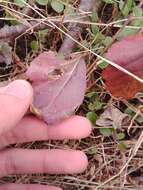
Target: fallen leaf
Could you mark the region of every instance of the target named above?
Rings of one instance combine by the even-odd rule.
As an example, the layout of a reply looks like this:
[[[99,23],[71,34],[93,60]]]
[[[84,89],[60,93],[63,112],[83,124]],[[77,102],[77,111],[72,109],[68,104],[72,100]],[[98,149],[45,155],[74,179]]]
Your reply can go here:
[[[1,42],[3,43],[0,43],[0,63],[5,63],[6,65],[10,65],[12,61],[12,49],[9,45],[9,44],[5,42]]]
[[[106,55],[106,58],[111,61],[121,66],[125,69],[131,72],[137,76],[143,79],[143,35],[136,35],[134,36],[127,37],[122,40],[122,41],[114,43],[112,46],[108,51]],[[127,99],[133,99],[136,94],[137,93],[143,90],[143,84],[130,76],[117,69],[110,65],[108,65],[103,72],[102,76],[105,80],[105,84],[107,88],[113,96],[118,98],[119,97]]]
[[[56,53],[49,51],[50,52],[45,52],[41,54],[31,62],[31,64],[26,73],[27,77],[32,81],[32,85],[34,90],[34,100],[33,105],[38,109],[40,114],[41,112],[41,117],[48,123],[53,123],[59,121],[64,118],[72,114],[78,106],[82,103],[84,96],[86,88],[86,66],[84,60],[80,57],[74,57],[69,60],[65,60],[59,57]]]
[[[128,121],[129,117],[128,115],[121,112],[120,110],[113,106],[109,106],[111,107],[106,108],[104,112],[103,112],[99,118],[98,120],[97,118],[96,125],[107,127],[114,127],[116,130],[116,128],[120,128],[122,125],[124,120],[127,119]]]

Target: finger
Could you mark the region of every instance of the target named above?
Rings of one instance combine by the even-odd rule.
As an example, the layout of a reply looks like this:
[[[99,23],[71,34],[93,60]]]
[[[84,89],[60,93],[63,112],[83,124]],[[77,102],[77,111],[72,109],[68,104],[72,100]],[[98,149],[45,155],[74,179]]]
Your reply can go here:
[[[39,140],[47,140],[52,139],[56,140],[69,139],[80,139],[88,136],[91,132],[91,125],[89,121],[86,118],[78,116],[74,116],[64,121],[57,125],[53,126],[48,126],[43,122],[33,117],[27,117],[21,120],[19,124],[13,129],[4,135],[0,137],[0,143],[1,147],[3,147],[7,145],[17,143],[34,141]]]
[[[8,86],[0,88],[0,135],[16,125],[21,119],[27,110],[32,100],[32,88],[29,83],[23,80],[16,80],[8,85]]]
[[[81,151],[67,150],[60,150],[56,149],[50,150],[36,150],[11,149],[7,150],[1,151],[0,156],[0,177],[5,176],[11,174],[26,174],[39,173],[60,174],[70,174],[83,172],[86,168],[88,163],[86,155],[82,152]]]
[[[63,190],[60,188],[52,186],[40,185],[34,185],[36,184],[31,185],[27,184],[28,185],[16,184],[5,184],[7,185],[2,185],[0,186],[0,190]]]

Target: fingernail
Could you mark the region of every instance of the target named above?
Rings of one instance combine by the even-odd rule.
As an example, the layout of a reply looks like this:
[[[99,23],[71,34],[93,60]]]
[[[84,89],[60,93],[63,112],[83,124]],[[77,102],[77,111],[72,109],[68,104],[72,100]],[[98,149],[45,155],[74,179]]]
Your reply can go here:
[[[7,86],[2,89],[2,93],[9,95],[15,96],[16,97],[20,99],[24,99],[28,97],[30,95],[31,91],[29,83],[23,80],[17,80],[15,81],[14,81]]]

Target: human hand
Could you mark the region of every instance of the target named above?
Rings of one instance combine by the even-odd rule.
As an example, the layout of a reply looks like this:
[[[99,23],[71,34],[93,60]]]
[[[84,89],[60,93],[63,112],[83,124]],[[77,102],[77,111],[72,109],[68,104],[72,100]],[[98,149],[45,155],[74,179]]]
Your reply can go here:
[[[86,169],[88,163],[87,158],[84,153],[80,151],[70,150],[60,150],[56,149],[50,150],[43,149],[41,150],[6,148],[7,145],[18,143],[34,141],[39,140],[47,140],[51,139],[55,140],[72,139],[80,139],[86,137],[90,134],[91,130],[91,126],[89,122],[85,118],[78,116],[74,116],[57,125],[53,126],[48,126],[43,122],[34,117],[28,116],[23,117],[25,114],[32,100],[33,93],[32,88],[28,82],[22,80],[13,81],[9,86],[0,88],[0,150],[0,177],[2,177],[11,174],[27,174],[38,173],[61,174],[70,174],[82,172]],[[0,186],[0,190],[62,190],[57,187],[44,186],[40,185],[5,184]]]

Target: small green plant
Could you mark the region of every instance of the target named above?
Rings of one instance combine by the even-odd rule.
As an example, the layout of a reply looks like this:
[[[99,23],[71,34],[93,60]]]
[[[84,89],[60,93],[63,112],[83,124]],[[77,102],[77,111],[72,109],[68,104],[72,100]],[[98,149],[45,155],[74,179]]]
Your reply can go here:
[[[97,124],[96,123],[97,116],[95,112],[88,112],[86,115],[86,117],[90,120],[93,125]]]
[[[48,4],[49,0],[36,0],[36,1],[39,5],[46,6]]]
[[[64,4],[59,1],[55,0],[52,0],[51,2],[51,6],[55,12],[59,13],[63,12],[64,8]]]
[[[65,7],[63,3],[61,2],[63,1],[55,0],[36,0],[36,1],[39,5],[44,6],[50,5],[54,11],[58,13],[62,13],[63,12]]]
[[[38,41],[34,40],[32,42],[31,40],[30,46],[33,52],[34,51],[38,51],[39,47],[39,45]]]
[[[23,8],[26,4],[27,0],[14,0],[14,3],[21,8]]]
[[[105,137],[108,137],[112,135],[113,134],[113,130],[110,128],[103,128],[105,127],[99,129],[99,130],[101,134]]]

